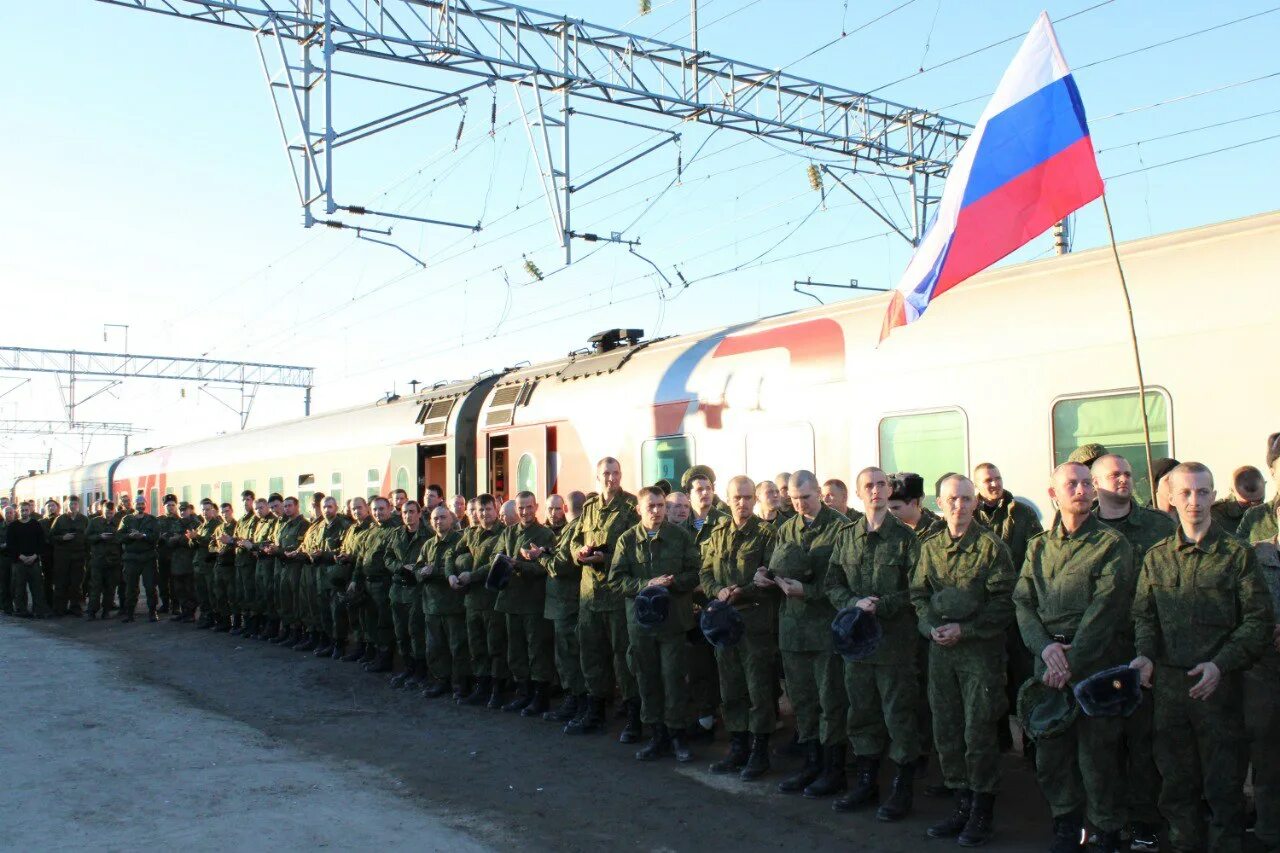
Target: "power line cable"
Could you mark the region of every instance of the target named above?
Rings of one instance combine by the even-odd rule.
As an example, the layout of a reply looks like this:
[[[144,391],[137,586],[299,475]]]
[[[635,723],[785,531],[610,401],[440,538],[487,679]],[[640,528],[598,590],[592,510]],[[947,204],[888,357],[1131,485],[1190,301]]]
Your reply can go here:
[[[1280,139],[1280,133],[1251,140],[1158,163],[1104,177],[1105,180],[1113,180],[1145,172],[1206,157],[1217,154],[1235,150],[1273,140]]]

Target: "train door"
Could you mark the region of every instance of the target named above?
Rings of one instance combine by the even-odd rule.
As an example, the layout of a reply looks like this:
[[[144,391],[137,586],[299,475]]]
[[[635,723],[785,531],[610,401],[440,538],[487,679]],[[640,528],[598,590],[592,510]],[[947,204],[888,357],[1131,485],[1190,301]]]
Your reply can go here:
[[[555,472],[550,468],[551,457],[549,451],[554,445],[554,430],[542,425],[514,428],[499,435],[489,434],[490,484],[496,498],[500,494],[507,500],[522,490],[532,492],[540,503],[545,501],[555,481]]]
[[[419,461],[417,498],[420,502],[425,501],[427,486],[434,484],[446,490],[447,484],[448,464],[446,446],[442,444],[428,445],[418,445],[418,455]],[[444,495],[446,501],[450,495]]]
[[[488,440],[489,480],[489,492],[498,502],[505,501],[509,485],[508,462],[508,441],[506,435],[500,436],[490,436]]]

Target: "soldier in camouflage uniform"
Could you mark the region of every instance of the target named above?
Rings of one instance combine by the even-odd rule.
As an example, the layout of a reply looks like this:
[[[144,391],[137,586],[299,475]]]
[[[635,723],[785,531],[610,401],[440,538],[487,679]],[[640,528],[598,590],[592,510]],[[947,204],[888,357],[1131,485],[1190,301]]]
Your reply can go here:
[[[835,802],[836,811],[851,811],[878,802],[880,758],[887,751],[896,768],[891,795],[876,813],[879,820],[899,821],[911,811],[915,770],[920,754],[917,716],[919,677],[917,671],[918,637],[908,589],[920,550],[916,535],[887,511],[891,485],[887,474],[879,468],[868,468],[859,473],[855,484],[867,513],[840,533],[825,579],[824,591],[836,611],[853,605],[874,616],[884,634],[877,650],[864,660],[844,661],[844,681],[849,708],[848,729],[855,756],[856,782],[846,795]]]
[[[235,545],[234,559],[235,579],[234,589],[236,609],[232,616],[232,629],[230,633],[234,635],[251,635],[251,611],[256,600],[255,578],[256,556],[252,547],[252,539],[257,520],[255,509],[256,502],[254,492],[247,490],[242,492],[243,512],[237,520],[232,533]]]
[[[194,514],[194,509],[190,503],[182,501],[176,527],[161,519],[161,538],[165,540],[170,553],[171,608],[170,621],[194,622],[194,615],[197,605],[194,582],[195,561],[197,557],[194,539],[201,522]],[[203,559],[203,554],[198,558]]]
[[[267,499],[265,514],[261,501],[255,502],[255,513],[258,517],[258,522],[253,531],[252,544],[256,559],[254,576],[255,580],[255,628],[252,636],[261,641],[267,641],[278,635],[280,626],[275,598],[275,560],[272,552],[275,529],[281,521],[282,497],[273,494]]]
[[[606,584],[615,544],[622,533],[639,523],[635,497],[621,489],[621,464],[611,456],[598,461],[596,473],[600,494],[585,501],[580,524],[569,541],[569,550],[581,570],[578,636],[582,667],[589,695],[586,709],[565,726],[566,735],[600,731],[605,725],[604,710],[616,687],[627,710],[627,722],[619,738],[622,743],[634,743],[640,739],[641,709],[636,681],[629,666],[627,652],[629,645],[624,600]]]
[[[69,615],[78,617],[82,615],[81,604],[81,592],[87,551],[86,534],[88,519],[80,510],[80,500],[73,495],[68,501],[67,512],[58,515],[50,522],[49,537],[53,549],[52,608],[55,616]]]
[[[181,517],[177,499],[173,494],[165,495],[163,514],[157,520],[159,535],[157,550],[157,573],[160,604],[158,613],[178,613],[180,609],[174,597],[172,578],[172,557],[176,544],[174,536],[181,537]]]
[[[385,570],[390,582],[389,599],[395,640],[404,669],[389,680],[391,688],[400,688],[411,679],[419,679],[419,662],[425,659],[423,612],[417,574],[422,547],[432,534],[431,529],[421,523],[421,508],[417,501],[406,500],[401,508],[402,525],[388,535],[384,555]]]
[[[296,592],[297,610],[305,639],[293,646],[296,652],[313,652],[322,645],[322,621],[318,598],[317,577],[319,570],[311,554],[316,538],[326,522],[324,511],[325,494],[317,491],[312,497],[313,507],[302,542],[303,558],[299,575],[299,584]]]
[[[386,569],[385,554],[392,535],[400,525],[387,499],[379,496],[370,500],[375,525],[364,535],[348,591],[350,595],[361,588],[367,598],[361,608],[362,631],[366,639],[366,650],[362,660],[364,671],[377,674],[390,671],[392,664],[392,646],[394,638],[390,596],[390,576]]]
[[[757,574],[767,571],[778,535],[773,527],[754,515],[756,499],[755,484],[746,476],[736,476],[728,482],[727,495],[732,512],[729,521],[717,526],[701,550],[700,584],[707,597],[730,603],[742,617],[746,631],[740,643],[715,650],[724,723],[731,737],[727,756],[709,766],[712,773],[738,773],[741,779],[753,781],[769,770],[769,741],[776,725],[777,648],[776,629],[778,591],[756,585]]]
[[[430,522],[433,535],[424,542],[419,552],[417,576],[425,633],[418,663],[424,682],[429,671],[435,680],[422,692],[423,698],[436,698],[451,693],[455,701],[461,701],[469,692],[470,659],[466,626],[465,594],[451,587],[447,579],[453,574],[458,555],[466,551],[453,514],[442,501],[432,512]]]
[[[212,628],[213,632],[229,632],[233,624],[231,614],[237,605],[235,599],[235,530],[237,522],[233,506],[229,503],[220,504],[220,519],[211,546],[211,552],[215,554],[209,588],[214,623]]]
[[[1236,468],[1232,478],[1233,485],[1231,493],[1214,503],[1211,509],[1212,520],[1229,533],[1236,534],[1243,517],[1248,510],[1263,503],[1265,495],[1265,481],[1262,474],[1255,466],[1249,465]]]
[[[364,658],[368,639],[364,636],[360,622],[360,608],[351,604],[348,592],[366,535],[373,527],[372,516],[365,498],[355,497],[350,500],[348,517],[350,521],[333,562],[327,567],[326,576],[330,592],[331,614],[333,627],[334,647],[330,656],[343,662],[358,662]]]
[[[692,591],[698,584],[700,560],[692,537],[680,527],[665,522],[666,506],[665,495],[655,487],[646,487],[638,493],[641,522],[623,533],[615,542],[608,580],[609,589],[626,600],[631,659],[641,698],[641,723],[651,726],[651,741],[635,754],[638,760],[654,760],[671,749],[680,763],[693,760],[688,741],[690,705],[687,632],[693,627]],[[664,586],[670,593],[669,610],[665,621],[652,627],[638,623],[635,614],[635,596],[648,586]]]
[[[1280,505],[1280,489],[1269,501],[1245,511],[1235,534],[1250,544],[1273,538],[1280,532],[1277,522],[1277,509]],[[1280,486],[1280,433],[1274,433],[1267,438],[1266,461],[1271,475],[1273,486]]]
[[[587,703],[587,688],[582,669],[577,632],[578,628],[580,601],[581,568],[574,559],[569,545],[580,524],[585,495],[575,490],[568,495],[568,521],[557,535],[555,557],[547,563],[546,602],[543,615],[552,622],[555,647],[555,662],[564,696],[559,708],[545,712],[542,719],[567,724],[585,710]]]
[[[1273,627],[1271,636],[1259,661],[1244,673],[1243,683],[1246,730],[1249,741],[1249,756],[1252,767],[1252,786],[1257,817],[1254,827],[1255,838],[1269,850],[1280,850],[1280,627]],[[1257,543],[1253,546],[1261,574],[1272,599],[1273,609],[1280,613],[1280,540],[1274,538]]]
[[[696,724],[691,729],[691,736],[709,740],[713,738],[716,709],[721,705],[715,651],[699,630],[690,631],[688,655],[692,709]],[[729,522],[730,513],[715,493],[715,473],[708,465],[694,465],[681,477],[682,487],[689,492],[691,513],[685,524],[700,551],[705,547],[715,529]],[[693,595],[695,620],[709,599],[703,590],[695,588]]]
[[[146,511],[146,499],[140,495],[134,500],[135,512],[121,518],[115,539],[123,544],[123,568],[126,584],[126,592],[122,608],[123,614],[122,622],[133,622],[141,583],[146,595],[149,621],[158,622],[154,574],[156,565],[155,550],[158,536],[157,519]]]
[[[485,705],[492,709],[500,709],[503,704],[504,681],[509,677],[506,654],[507,644],[505,618],[495,612],[496,593],[486,588],[485,583],[502,527],[497,518],[497,504],[492,495],[482,494],[476,498],[476,510],[472,525],[462,533],[462,549],[455,558],[454,573],[447,578],[452,589],[464,592],[468,644],[476,686],[463,701],[469,705]]]
[[[824,481],[821,488],[821,495],[824,504],[847,518],[855,523],[863,517],[863,513],[849,505],[849,492],[847,484],[842,480],[835,478]]]
[[[321,519],[309,528],[309,539],[304,545],[308,559],[313,566],[314,606],[317,611],[317,647],[314,651],[315,658],[333,657],[337,645],[332,597],[335,591],[346,586],[345,578],[339,586],[334,584],[333,569],[347,532],[352,523],[349,517],[339,513],[338,501],[332,497],[325,497],[321,507]]]
[[[1242,850],[1244,819],[1243,785],[1246,771],[1247,745],[1242,693],[1242,673],[1260,658],[1272,639],[1275,622],[1272,601],[1252,549],[1212,524],[1210,508],[1214,498],[1213,477],[1205,466],[1190,461],[1176,466],[1168,476],[1170,498],[1180,518],[1178,532],[1147,550],[1140,573],[1134,607],[1137,656],[1131,665],[1141,671],[1143,683],[1153,685],[1155,702],[1155,758],[1163,778],[1159,803],[1169,827],[1168,847],[1175,852]],[[1202,801],[1208,804],[1208,828],[1203,818]]]
[[[109,616],[111,602],[121,569],[121,547],[116,537],[116,528],[113,505],[108,501],[100,503],[99,511],[89,521],[86,528],[86,537],[90,548],[89,567],[89,598],[85,613],[87,619],[95,619],[100,609],[102,618]]]
[[[978,497],[971,479],[953,474],[940,483],[940,502],[947,528],[924,539],[910,589],[921,634],[930,639],[928,692],[934,727],[934,739],[945,784],[955,792],[956,808],[950,817],[926,830],[931,837],[953,837],[965,847],[984,843],[992,834],[994,796],[999,782],[999,745],[996,725],[1006,718],[1004,643],[1009,624],[1014,618],[1011,594],[1017,577],[1006,546],[995,534],[973,521]]]
[[[219,545],[216,540],[221,523],[217,510],[217,506],[211,502],[202,503],[202,518],[191,539],[195,549],[193,574],[197,606],[201,615],[197,627],[201,629],[211,629],[215,624],[211,589]]]
[[[494,552],[505,554],[514,562],[514,570],[506,587],[499,591],[494,610],[505,617],[508,642],[507,660],[509,669],[518,689],[512,700],[503,706],[504,711],[517,712],[526,717],[539,716],[548,710],[548,692],[554,675],[553,626],[544,616],[545,602],[546,565],[555,558],[555,534],[536,519],[538,507],[534,493],[521,491],[515,497],[518,522],[502,531]]]
[[[778,543],[770,566],[775,578],[758,576],[757,582],[766,587],[776,585],[783,594],[779,617],[779,642],[787,693],[795,710],[798,741],[804,750],[805,760],[800,771],[777,785],[782,793],[803,792],[806,797],[830,796],[846,788],[847,726],[847,702],[842,675],[842,660],[834,653],[830,626],[836,612],[824,592],[825,576],[841,533],[850,523],[847,518],[822,504],[819,484],[813,472],[802,470],[792,474],[786,488],[796,511],[778,527]],[[803,554],[796,563],[781,564],[779,557],[784,545],[796,546]]]
[[[1080,463],[1060,464],[1052,476],[1049,497],[1059,509],[1059,517],[1052,530],[1033,536],[1013,596],[1017,620],[1024,642],[1038,658],[1034,677],[1053,690],[1065,690],[1103,669],[1127,663],[1131,656],[1124,625],[1129,622],[1132,591],[1137,581],[1132,549],[1122,535],[1090,514],[1096,494],[1089,470]],[[1125,817],[1121,748],[1123,725],[1121,717],[1089,717],[1082,714],[1063,733],[1037,740],[1036,773],[1053,814],[1054,853],[1078,849],[1085,818],[1100,832],[1103,850],[1118,850]]]
[[[281,624],[280,633],[272,641],[285,648],[291,648],[304,644],[307,640],[299,607],[302,567],[306,560],[303,550],[303,541],[309,525],[308,519],[302,514],[298,500],[290,495],[282,503],[282,519],[273,532],[272,553],[276,560],[276,592]]]
[[[1154,704],[1150,689],[1144,689],[1143,700],[1135,711],[1123,720],[1123,746],[1126,806],[1130,829],[1131,846],[1137,850],[1158,850],[1161,819],[1157,802],[1161,782],[1153,751]],[[1157,543],[1175,533],[1177,525],[1167,514],[1138,505],[1133,496],[1133,474],[1131,464],[1122,456],[1109,454],[1096,459],[1091,470],[1098,501],[1094,513],[1098,520],[1124,536],[1134,552],[1134,590],[1129,591],[1130,600],[1136,588],[1137,574],[1146,552]],[[1131,614],[1120,627],[1123,641],[1133,657],[1133,622]]]

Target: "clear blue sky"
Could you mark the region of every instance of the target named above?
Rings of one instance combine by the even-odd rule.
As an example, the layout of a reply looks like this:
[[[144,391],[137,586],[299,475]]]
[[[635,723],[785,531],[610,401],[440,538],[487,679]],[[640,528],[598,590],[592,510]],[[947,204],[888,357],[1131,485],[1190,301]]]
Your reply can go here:
[[[733,132],[683,125],[684,181],[662,194],[675,172],[675,150],[668,146],[577,195],[575,229],[626,232],[674,281],[675,268],[696,283],[674,300],[660,300],[654,270],[619,247],[576,246],[581,261],[564,270],[510,89],[498,89],[498,124],[490,137],[488,94],[475,94],[455,153],[456,109],[343,150],[336,186],[341,199],[441,219],[484,222],[481,233],[396,224],[395,239],[428,263],[422,270],[395,252],[327,229],[304,231],[252,38],[246,34],[81,0],[52,4],[3,4],[0,25],[11,37],[0,61],[7,86],[0,148],[6,204],[0,207],[0,276],[7,286],[0,338],[10,345],[119,350],[120,334],[103,341],[103,323],[128,324],[130,350],[316,365],[319,410],[372,400],[391,389],[564,354],[601,329],[624,325],[668,335],[812,305],[791,290],[793,278],[892,286],[907,261],[910,248],[841,190],[831,187],[824,210],[806,182],[807,152],[788,152]],[[1126,173],[1280,133],[1280,76],[1232,86],[1279,71],[1280,11],[1116,59],[1121,54],[1274,8],[1267,0],[1216,4],[1115,0],[1062,22],[1057,31],[1085,101],[1108,192],[1122,240],[1256,213],[1276,206],[1280,138],[1122,176]],[[866,92],[891,83],[877,95],[974,121],[1020,39],[934,69],[935,65],[1027,30],[1043,5],[1013,0],[976,3],[953,0],[702,0],[700,48]],[[85,420],[126,420],[152,429],[133,446],[170,443],[237,427],[234,415],[195,386],[134,381],[83,406]],[[636,2],[543,2],[546,10],[684,43],[688,40],[687,0],[653,0],[654,12],[638,19]],[[574,137],[574,168],[582,176],[653,134],[581,119]],[[56,418],[60,405],[53,379],[41,375],[0,398],[0,418]],[[25,465],[6,454],[55,450],[54,467],[78,463],[82,447],[77,439],[0,437],[0,478]],[[344,123],[400,102],[352,83],[335,102]],[[299,393],[262,391],[250,423],[261,424],[302,413]],[[1104,240],[1099,205],[1077,216],[1076,249]],[[1098,4],[1098,0],[1047,3],[1055,20]],[[458,78],[424,70],[418,81],[447,89]],[[1014,257],[1018,261],[1050,252],[1047,235]],[[119,440],[96,439],[89,458],[114,454]],[[551,276],[533,283],[521,265],[526,257]],[[639,112],[626,117],[664,128],[671,123]],[[0,377],[0,395],[27,377]],[[851,35],[794,64],[844,31]]]

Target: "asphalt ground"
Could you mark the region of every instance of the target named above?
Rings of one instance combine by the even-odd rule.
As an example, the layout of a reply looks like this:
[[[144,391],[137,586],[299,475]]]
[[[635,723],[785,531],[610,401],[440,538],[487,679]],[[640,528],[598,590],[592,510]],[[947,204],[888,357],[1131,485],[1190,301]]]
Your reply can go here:
[[[915,813],[898,825],[878,822],[872,810],[849,815],[833,812],[828,801],[778,794],[774,784],[800,763],[798,758],[775,754],[772,773],[754,784],[707,773],[706,766],[724,752],[724,740],[695,744],[695,763],[637,762],[632,747],[617,743],[618,720],[605,735],[565,737],[557,724],[388,689],[386,678],[347,664],[173,623],[0,619],[0,753],[4,767],[0,798],[0,847],[26,849],[88,845],[112,851],[156,843],[190,848],[293,849],[324,847],[470,851],[490,848],[540,850],[783,850],[936,851],[960,849],[953,841],[927,839],[924,827],[949,813],[950,801],[917,796]],[[997,835],[988,850],[1031,851],[1049,847],[1049,815],[1029,766],[1009,754],[996,810]],[[774,738],[776,754],[791,737],[783,730]],[[891,770],[884,768],[881,788],[886,791]]]

